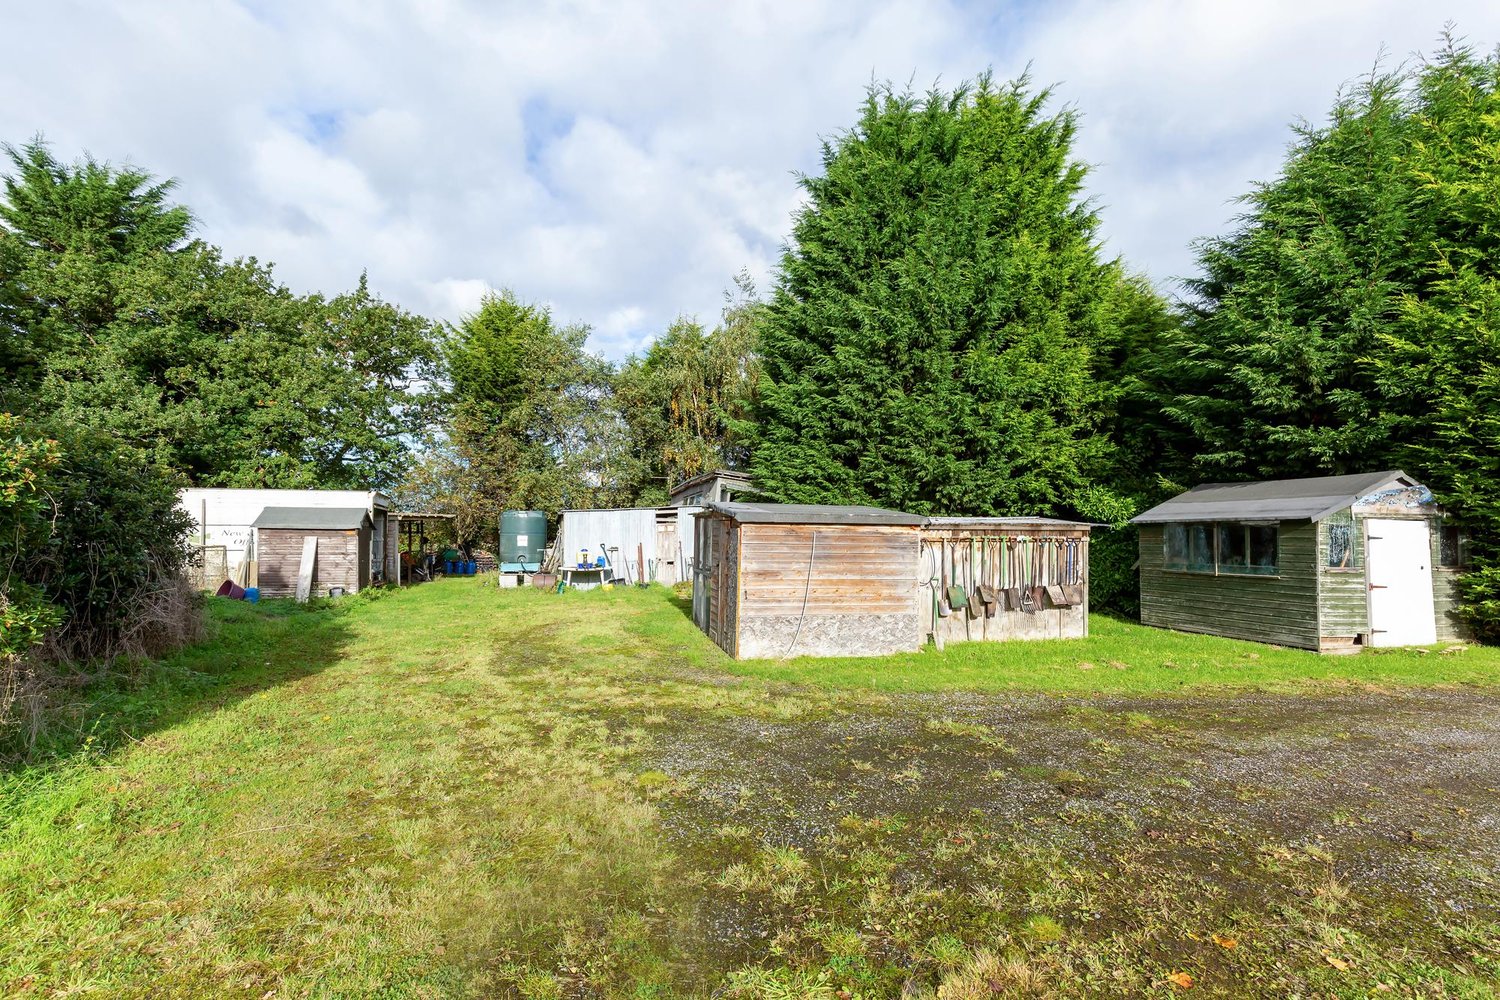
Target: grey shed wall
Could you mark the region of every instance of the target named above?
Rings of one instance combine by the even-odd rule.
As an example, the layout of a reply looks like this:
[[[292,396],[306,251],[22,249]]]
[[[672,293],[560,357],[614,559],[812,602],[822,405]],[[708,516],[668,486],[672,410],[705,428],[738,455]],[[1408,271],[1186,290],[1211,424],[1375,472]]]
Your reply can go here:
[[[1220,575],[1164,570],[1163,524],[1143,524],[1139,529],[1141,621],[1148,625],[1317,650],[1320,644],[1317,571],[1318,526],[1312,523],[1299,524],[1283,522],[1279,526],[1278,576]]]

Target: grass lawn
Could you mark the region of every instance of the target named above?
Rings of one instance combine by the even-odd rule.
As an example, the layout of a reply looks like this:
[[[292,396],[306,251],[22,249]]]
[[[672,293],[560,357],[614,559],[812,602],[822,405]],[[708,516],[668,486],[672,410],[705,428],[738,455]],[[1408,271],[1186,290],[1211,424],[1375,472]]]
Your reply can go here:
[[[731,664],[661,588],[563,595],[498,590],[460,579],[318,607],[212,601],[213,638],[153,670],[145,686],[95,691],[58,722],[41,759],[0,776],[0,995],[187,997],[944,997],[1122,995],[1491,996],[1500,984],[1500,869],[1493,843],[1500,773],[1492,730],[1500,656],[1491,649],[1333,658],[1155,631],[1096,616],[1089,641],[962,648],[876,660]]]
[[[1206,687],[1248,687],[1292,691],[1323,688],[1333,681],[1379,685],[1500,684],[1500,648],[1446,644],[1430,648],[1367,650],[1358,655],[1325,656],[1306,651],[1152,628],[1097,613],[1090,618],[1090,635],[1083,639],[1027,642],[950,644],[942,653],[929,646],[920,652],[875,658],[796,658],[785,661],[751,661],[728,666],[735,673],[756,678],[830,687],[866,688],[881,691],[1033,691],[1146,693],[1180,691]]]

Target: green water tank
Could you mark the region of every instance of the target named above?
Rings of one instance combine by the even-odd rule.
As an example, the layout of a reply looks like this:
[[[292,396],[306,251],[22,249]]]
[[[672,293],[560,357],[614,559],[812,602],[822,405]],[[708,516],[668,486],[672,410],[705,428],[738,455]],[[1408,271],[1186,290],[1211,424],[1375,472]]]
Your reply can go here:
[[[502,570],[517,571],[535,571],[539,568],[546,542],[547,520],[542,510],[503,511],[500,520],[500,549],[498,557]]]

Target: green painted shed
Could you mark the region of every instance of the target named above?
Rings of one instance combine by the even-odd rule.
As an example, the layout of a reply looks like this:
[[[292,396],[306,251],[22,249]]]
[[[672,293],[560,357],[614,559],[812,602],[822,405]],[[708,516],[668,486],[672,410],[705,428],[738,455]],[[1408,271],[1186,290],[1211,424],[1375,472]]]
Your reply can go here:
[[[1421,645],[1467,637],[1456,612],[1458,576],[1467,560],[1467,542],[1447,520],[1428,489],[1398,469],[1364,474],[1198,486],[1138,516],[1141,620],[1149,625],[1329,652],[1353,652],[1365,646]]]

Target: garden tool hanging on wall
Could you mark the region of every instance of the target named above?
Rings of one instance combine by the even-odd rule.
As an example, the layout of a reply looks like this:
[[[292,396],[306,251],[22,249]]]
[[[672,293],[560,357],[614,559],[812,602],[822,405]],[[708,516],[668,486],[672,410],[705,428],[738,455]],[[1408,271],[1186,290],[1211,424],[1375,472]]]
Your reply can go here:
[[[979,618],[983,610],[984,599],[979,592],[979,586],[981,581],[980,570],[978,538],[971,535],[969,547],[968,578],[968,592],[969,600],[967,605],[968,617],[974,619]]]
[[[1048,567],[1046,591],[1049,599],[1055,607],[1065,607],[1072,603],[1066,597],[1062,584],[1062,539],[1046,539]]]
[[[940,577],[940,584],[935,597],[938,603],[938,616],[944,618],[951,616],[951,607],[949,606],[948,559],[946,542],[940,540],[937,556],[938,573]]]
[[[1067,543],[1067,562],[1064,586],[1064,593],[1070,606],[1078,606],[1084,602],[1084,590],[1082,578],[1082,541],[1078,539],[1069,539]]]
[[[1007,538],[1006,542],[1008,555],[1006,568],[1007,600],[1008,609],[1012,611],[1022,610],[1023,596],[1021,574],[1020,570],[1021,562],[1021,553],[1020,540],[1016,538]]]
[[[1000,592],[997,585],[993,581],[996,571],[996,563],[993,554],[993,540],[987,538],[982,542],[980,582],[978,586],[978,592],[984,607],[985,618],[993,618],[998,610],[997,606],[1000,600]]]
[[[1025,576],[1022,582],[1020,598],[1020,609],[1027,614],[1035,614],[1039,603],[1040,591],[1036,586],[1037,570],[1035,540],[1028,538],[1023,538],[1024,555],[1023,560]]]

